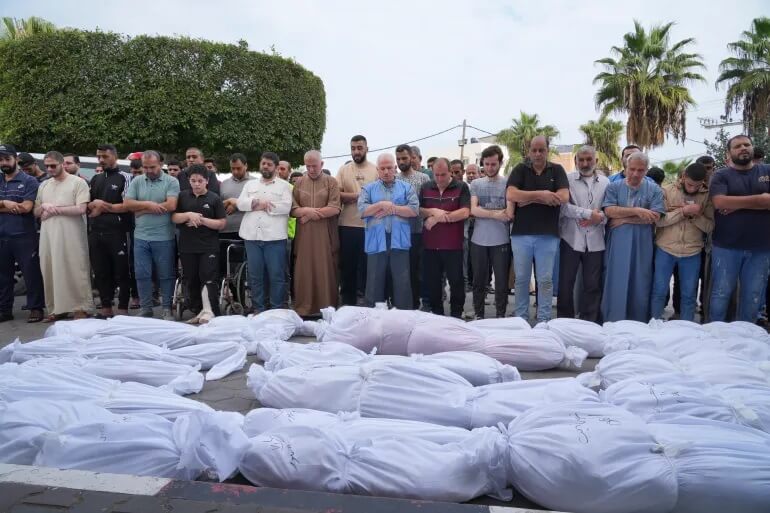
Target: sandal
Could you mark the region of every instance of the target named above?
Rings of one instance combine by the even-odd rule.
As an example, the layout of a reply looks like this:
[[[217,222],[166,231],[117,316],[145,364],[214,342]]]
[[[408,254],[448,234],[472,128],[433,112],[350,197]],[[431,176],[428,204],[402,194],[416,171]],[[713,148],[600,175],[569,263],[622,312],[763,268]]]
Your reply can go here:
[[[28,318],[27,323],[37,323],[42,321],[43,319],[43,312],[40,310],[31,310]]]
[[[42,319],[43,324],[44,323],[50,323],[55,322],[61,320],[67,319],[67,314],[50,314]]]

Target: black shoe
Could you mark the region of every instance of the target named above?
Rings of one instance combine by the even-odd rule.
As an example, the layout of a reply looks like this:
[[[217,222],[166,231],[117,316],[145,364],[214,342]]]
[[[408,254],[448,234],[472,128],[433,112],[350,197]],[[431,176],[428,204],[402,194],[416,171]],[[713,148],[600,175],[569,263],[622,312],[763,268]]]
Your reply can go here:
[[[4,322],[13,320],[14,318],[12,312],[0,312],[0,322]]]

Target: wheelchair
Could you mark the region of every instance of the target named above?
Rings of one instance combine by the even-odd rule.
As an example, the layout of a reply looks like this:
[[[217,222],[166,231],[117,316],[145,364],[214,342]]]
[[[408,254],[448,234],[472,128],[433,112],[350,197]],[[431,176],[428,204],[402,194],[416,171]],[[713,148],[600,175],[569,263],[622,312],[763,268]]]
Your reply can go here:
[[[222,240],[220,244],[225,245],[225,273],[221,283],[220,292],[220,310],[223,315],[242,315],[250,311],[252,306],[251,301],[250,288],[244,240]]]

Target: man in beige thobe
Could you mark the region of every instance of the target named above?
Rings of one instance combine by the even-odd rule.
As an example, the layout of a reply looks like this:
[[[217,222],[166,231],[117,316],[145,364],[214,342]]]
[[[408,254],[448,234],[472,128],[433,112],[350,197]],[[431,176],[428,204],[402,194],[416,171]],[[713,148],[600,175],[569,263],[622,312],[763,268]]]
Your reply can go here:
[[[90,196],[87,182],[66,172],[63,167],[64,157],[60,152],[50,151],[45,155],[44,162],[46,170],[51,178],[40,185],[35,204],[35,215],[42,220],[39,245],[41,271],[43,277],[45,298],[48,316],[45,320],[50,322],[67,317],[72,312],[75,319],[85,318],[93,308],[93,301],[90,277],[90,266],[85,215]]]

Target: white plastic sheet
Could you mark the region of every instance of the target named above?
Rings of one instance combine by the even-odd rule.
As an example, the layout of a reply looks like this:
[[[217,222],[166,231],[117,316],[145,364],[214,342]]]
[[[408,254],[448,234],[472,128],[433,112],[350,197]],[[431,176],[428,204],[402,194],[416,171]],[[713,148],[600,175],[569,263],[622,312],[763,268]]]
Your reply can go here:
[[[565,346],[576,346],[586,351],[589,357],[599,357],[604,356],[604,347],[609,338],[600,325],[595,323],[579,319],[562,318],[558,318],[547,322],[538,323],[534,329],[546,329],[556,334]]]
[[[134,415],[114,415],[108,420],[89,420],[71,425],[47,435],[35,459],[36,465],[67,469],[173,478],[191,480],[204,473],[210,473],[221,480],[228,479],[237,469],[237,462],[249,443],[234,416],[226,413],[213,412],[190,414],[171,421],[155,415],[142,414]]]
[[[205,379],[209,381],[220,379],[238,370],[242,369],[246,362],[247,352],[245,345],[235,342],[221,342],[196,345],[179,348],[170,352],[172,356],[184,359],[191,363],[199,364],[203,370],[208,370]]]
[[[677,500],[677,474],[667,456],[640,418],[621,408],[600,403],[581,402],[577,403],[560,403],[533,408],[516,419],[508,427],[509,467],[509,481],[525,496],[548,509],[581,513],[658,513],[671,511]]]
[[[375,356],[369,355],[347,344],[332,342],[302,344],[287,342],[268,341],[259,345],[258,353],[270,358],[263,364],[266,370],[273,372],[294,366],[303,365],[349,364],[357,365],[372,361],[400,361],[408,359],[413,362],[425,362],[451,371],[465,378],[474,386],[513,381],[521,379],[517,369],[509,365],[505,365],[490,357],[476,352],[457,351],[424,355],[415,354],[410,357],[396,356]]]
[[[690,417],[662,416],[647,426],[658,443],[665,447],[675,467],[678,484],[678,499],[673,511],[677,513],[753,513],[767,511],[770,503],[770,434],[743,426]]]
[[[69,336],[86,339],[95,336],[101,328],[105,327],[108,321],[99,319],[81,319],[73,321],[68,320],[56,322],[47,328],[44,335],[46,337],[52,337]]]
[[[285,409],[261,408],[250,411],[245,417],[243,430],[251,438],[283,427],[300,425],[338,432],[346,440],[356,442],[379,438],[395,436],[417,438],[439,444],[461,443],[476,432],[456,427],[444,426],[423,422],[399,419],[364,418],[353,412],[340,412],[336,414],[314,410],[289,408]]]
[[[66,335],[45,338],[23,344],[17,339],[12,343],[0,349],[0,363],[9,362],[22,363],[37,358],[75,357],[109,359],[151,360],[182,364],[187,363],[184,359],[173,357],[168,349],[122,336],[97,336],[88,340]]]
[[[468,394],[466,401],[471,413],[470,427],[475,428],[485,426],[497,426],[500,422],[507,424],[531,408],[550,403],[583,401],[590,402],[599,402],[598,395],[592,390],[582,385],[574,378],[557,378],[553,379],[535,379],[483,386],[475,389]]]
[[[503,363],[512,365],[522,371],[531,371],[544,370],[558,367],[575,369],[581,366],[587,355],[586,351],[574,346],[565,347],[559,336],[547,330],[537,329],[503,332],[491,332],[486,338],[481,352]]]
[[[32,465],[46,437],[52,433],[56,433],[69,426],[85,422],[107,421],[112,419],[113,415],[103,408],[92,403],[45,400],[26,400],[10,403],[0,403],[0,462],[10,464]]]
[[[119,359],[96,359],[74,358],[40,358],[28,361],[22,365],[39,367],[54,365],[71,366],[93,375],[123,382],[130,381],[163,388],[180,395],[199,393],[203,386],[204,378],[200,371],[200,365],[192,366],[161,361],[143,361]]]
[[[204,403],[181,397],[167,390],[133,382],[122,383],[118,381],[102,378],[88,373],[74,367],[56,365],[39,367],[6,363],[0,366],[0,402],[13,402],[29,399],[42,399],[60,401],[87,401],[99,405],[116,414],[152,413],[171,419],[196,411],[211,412],[211,408]]]
[[[742,401],[750,396],[753,404],[766,403],[765,408],[759,407],[759,411],[767,420],[770,409],[770,387],[745,388],[739,399],[737,389],[733,389],[732,398],[702,380],[680,375],[668,375],[664,374],[640,379],[633,378],[617,382],[599,393],[602,401],[624,408],[648,421],[662,414],[670,414],[683,415],[730,423],[741,424],[765,430],[760,414]]]
[[[504,465],[501,456],[502,437],[491,430],[482,432],[465,440],[462,444],[437,444],[416,438],[394,437],[352,443],[333,431],[319,429],[306,426],[289,426],[253,438],[240,466],[241,473],[255,485],[275,487],[415,499],[462,502],[483,495],[490,495],[506,500],[511,498],[510,490],[505,489]]]

